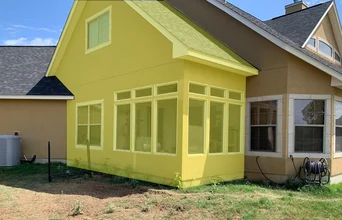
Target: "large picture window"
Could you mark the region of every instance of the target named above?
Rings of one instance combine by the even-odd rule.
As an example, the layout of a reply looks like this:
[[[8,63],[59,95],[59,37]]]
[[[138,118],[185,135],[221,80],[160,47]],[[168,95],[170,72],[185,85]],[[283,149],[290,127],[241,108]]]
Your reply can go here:
[[[333,48],[325,42],[324,42],[320,40],[319,42],[319,46],[318,50],[321,54],[326,56],[330,58],[334,57],[333,56]]]
[[[336,101],[335,104],[335,152],[341,153],[342,151],[342,102],[340,101]]]
[[[77,145],[81,146],[85,146],[89,145],[93,147],[102,147],[102,103],[96,103],[98,104],[81,105],[81,104],[77,106]]]
[[[116,118],[115,116],[116,126],[115,144],[117,150],[124,150],[128,151],[130,150],[131,130],[130,122],[131,118],[131,105],[129,104],[123,104],[121,105],[117,105],[116,108]]]
[[[205,133],[205,107],[206,101],[193,99],[189,99],[189,109],[188,140],[188,153],[191,154],[202,154],[204,153]]]
[[[151,117],[152,103],[150,102],[145,102],[143,103],[136,103],[135,106],[135,151],[147,152],[151,152],[152,143],[152,139],[151,132],[152,134]]]
[[[223,153],[224,139],[224,121],[225,103],[217,102],[210,102],[210,130],[209,153]]]
[[[295,152],[302,152],[323,153],[323,146],[324,126],[325,122],[324,118],[325,114],[325,100],[315,100],[302,99],[298,100],[294,100],[294,114],[295,136]]]
[[[157,132],[157,153],[169,153],[174,154],[176,153],[177,129],[177,98],[172,98],[174,99],[169,99],[157,100],[156,105],[157,103],[157,128],[156,126]]]
[[[277,101],[264,101],[262,102],[253,102],[250,104],[251,108],[250,107],[251,123],[251,151],[276,152],[276,141],[277,119]]]

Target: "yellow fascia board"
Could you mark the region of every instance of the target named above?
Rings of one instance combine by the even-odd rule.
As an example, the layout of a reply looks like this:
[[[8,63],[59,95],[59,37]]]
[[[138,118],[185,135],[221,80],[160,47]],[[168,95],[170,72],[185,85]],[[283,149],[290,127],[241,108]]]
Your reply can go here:
[[[193,50],[189,50],[187,55],[178,58],[195,62],[213,67],[227,71],[245,76],[253,76],[258,75],[258,71],[256,68],[247,66],[242,64],[227,60],[216,57],[198,52]]]
[[[126,3],[139,14],[148,22],[162,34],[169,40],[173,43],[173,54],[172,52],[173,58],[175,58],[186,56],[188,53],[188,47],[184,44],[177,38],[168,31],[161,25],[138,6],[131,0],[125,0]]]
[[[47,71],[46,76],[54,76],[66,50],[70,39],[81,15],[85,6],[87,1],[83,1],[75,0],[62,33],[51,61]],[[71,30],[67,32],[68,28],[69,29]]]

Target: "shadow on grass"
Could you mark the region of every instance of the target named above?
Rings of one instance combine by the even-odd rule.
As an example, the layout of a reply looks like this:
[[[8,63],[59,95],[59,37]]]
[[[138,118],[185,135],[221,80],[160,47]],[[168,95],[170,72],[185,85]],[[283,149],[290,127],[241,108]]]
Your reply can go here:
[[[48,181],[48,168],[47,164],[23,164],[13,167],[0,167],[0,186],[2,185],[10,187],[19,188],[40,192],[52,194],[81,195],[85,195],[103,199],[113,197],[123,197],[136,194],[142,194],[152,189],[167,189],[167,187],[136,180],[132,179],[115,176],[93,172],[90,173],[80,169],[69,167],[61,163],[52,163],[51,170],[52,175],[57,174],[71,174],[69,177],[55,177],[50,184]],[[74,177],[72,174],[77,174]]]

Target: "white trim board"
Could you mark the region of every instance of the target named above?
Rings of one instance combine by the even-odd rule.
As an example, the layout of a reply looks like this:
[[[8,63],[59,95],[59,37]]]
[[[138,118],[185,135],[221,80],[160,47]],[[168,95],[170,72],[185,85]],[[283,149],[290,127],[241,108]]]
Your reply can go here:
[[[225,12],[232,17],[246,26],[270,41],[281,48],[295,56],[310,64],[324,72],[342,81],[342,74],[329,67],[305,54],[299,50],[289,45],[283,41],[269,33],[263,29],[259,27],[247,19],[243,17],[237,13],[233,11],[216,0],[207,0],[207,1],[221,10]]]
[[[57,96],[39,95],[0,95],[0,99],[24,100],[73,100],[74,98],[74,96]]]

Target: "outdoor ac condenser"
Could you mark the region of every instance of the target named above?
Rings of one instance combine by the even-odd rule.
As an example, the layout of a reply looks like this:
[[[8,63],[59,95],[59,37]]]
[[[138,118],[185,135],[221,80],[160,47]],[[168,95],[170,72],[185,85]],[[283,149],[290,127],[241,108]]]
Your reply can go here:
[[[14,166],[20,163],[21,155],[21,137],[17,136],[5,135],[0,135],[0,166]]]

